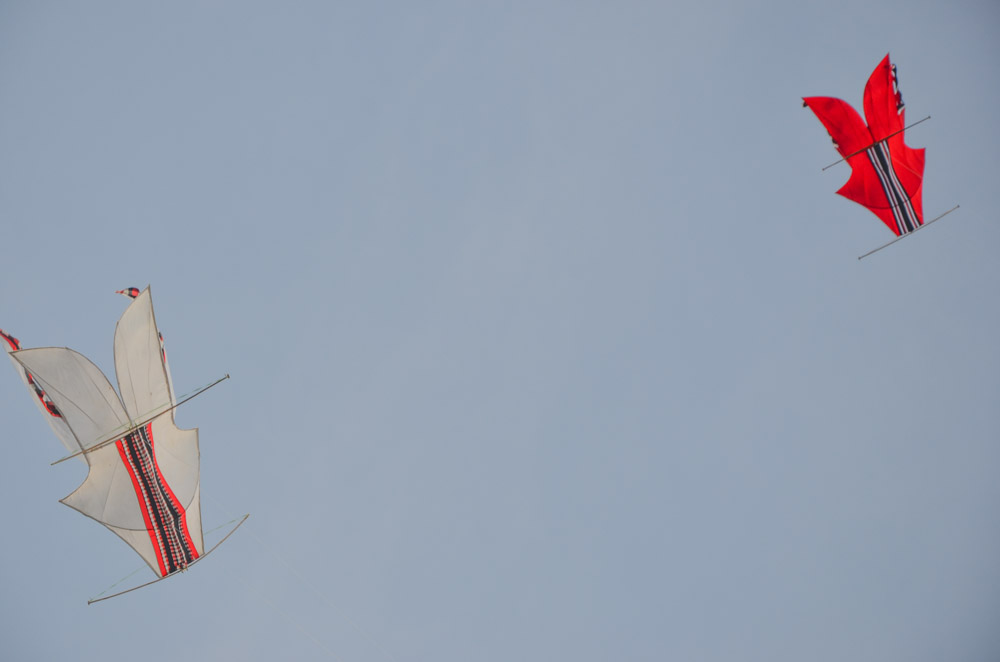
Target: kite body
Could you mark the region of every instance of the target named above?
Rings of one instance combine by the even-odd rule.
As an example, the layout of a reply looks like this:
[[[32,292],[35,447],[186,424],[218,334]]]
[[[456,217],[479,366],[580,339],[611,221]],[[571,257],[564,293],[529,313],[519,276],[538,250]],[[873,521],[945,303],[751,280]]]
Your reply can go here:
[[[200,506],[200,455],[197,429],[181,430],[174,423],[173,409],[176,405],[161,337],[156,326],[149,288],[137,294],[117,324],[114,347],[118,392],[92,362],[73,350],[55,347],[22,349],[14,336],[0,332],[0,340],[54,431],[69,451],[87,463],[90,471],[84,482],[62,502],[104,525],[132,547],[161,579],[185,568],[204,554]]]
[[[866,123],[852,106],[839,99],[828,97],[807,97],[802,100],[815,114],[828,131],[838,151],[852,167],[851,177],[837,193],[868,208],[898,236],[914,231],[923,225],[922,188],[924,165],[924,149],[912,149],[904,144],[905,113],[903,101],[897,85],[896,68],[886,55],[870,76],[864,91],[864,110]]]

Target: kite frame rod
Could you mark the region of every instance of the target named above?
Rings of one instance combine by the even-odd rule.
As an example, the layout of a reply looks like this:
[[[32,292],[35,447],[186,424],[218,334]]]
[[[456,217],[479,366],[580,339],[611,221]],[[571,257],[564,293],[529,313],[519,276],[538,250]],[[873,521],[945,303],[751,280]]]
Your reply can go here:
[[[932,118],[929,114],[928,116],[888,135],[884,138],[874,142],[866,147],[841,158],[841,159],[822,168],[822,172],[834,166],[868,150],[873,146],[882,142],[902,132]]]
[[[933,219],[923,224],[914,231],[900,235],[887,243],[880,246],[858,257],[859,260],[881,250],[898,241],[904,238],[912,235],[954,211],[959,209],[960,205],[956,205],[956,206]]]
[[[88,600],[88,606],[94,603],[113,598],[145,587],[169,578],[185,571],[209,555],[231,536],[248,518],[251,515],[247,514],[222,539],[206,552],[190,563],[183,569],[134,587],[110,595]]]
[[[173,410],[225,380],[230,378],[228,372],[224,377],[220,378],[166,409],[138,423],[132,425],[121,433],[116,435],[69,455],[50,463],[50,467],[79,456],[90,453],[99,449],[122,438],[130,432]]]

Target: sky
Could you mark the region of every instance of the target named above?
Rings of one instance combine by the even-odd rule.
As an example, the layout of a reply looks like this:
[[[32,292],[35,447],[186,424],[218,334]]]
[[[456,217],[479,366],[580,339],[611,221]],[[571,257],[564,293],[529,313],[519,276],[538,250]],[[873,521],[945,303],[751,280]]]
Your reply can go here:
[[[179,394],[229,373],[232,378],[177,410],[177,423],[200,429],[202,512],[207,531],[250,512],[250,520],[210,557],[179,577],[88,607],[87,601],[137,569],[118,589],[153,578],[140,558],[105,528],[58,503],[86,477],[83,463],[48,464],[64,454],[12,368],[0,376],[2,541],[0,548],[0,653],[16,660],[333,659],[347,662],[507,660],[984,661],[1000,657],[1000,371],[996,191],[1000,168],[999,4],[983,1],[706,2],[38,2],[0,1],[0,327],[33,346],[72,346],[113,376],[113,326],[128,303],[114,290],[150,285]],[[835,95],[860,108],[865,80],[887,52],[897,66],[909,121],[933,117],[905,134],[909,146],[926,148],[925,219],[962,205],[949,217],[862,261],[856,258],[894,236],[872,213],[834,193],[849,177],[823,128],[800,98]]]

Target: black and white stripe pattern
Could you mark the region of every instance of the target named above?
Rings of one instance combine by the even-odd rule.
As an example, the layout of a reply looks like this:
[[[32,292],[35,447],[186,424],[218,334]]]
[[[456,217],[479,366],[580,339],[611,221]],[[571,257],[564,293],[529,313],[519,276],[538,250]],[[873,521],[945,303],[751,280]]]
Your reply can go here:
[[[175,502],[156,465],[153,453],[151,426],[147,425],[136,430],[121,440],[122,457],[127,462],[138,485],[138,491],[151,525],[151,531],[158,547],[158,554],[167,575],[184,568],[198,557],[189,544],[183,508]]]
[[[867,154],[879,179],[888,202],[892,211],[899,235],[905,234],[915,230],[922,224],[911,203],[910,196],[900,183],[893,167],[888,145],[883,141],[874,144],[867,149]]]

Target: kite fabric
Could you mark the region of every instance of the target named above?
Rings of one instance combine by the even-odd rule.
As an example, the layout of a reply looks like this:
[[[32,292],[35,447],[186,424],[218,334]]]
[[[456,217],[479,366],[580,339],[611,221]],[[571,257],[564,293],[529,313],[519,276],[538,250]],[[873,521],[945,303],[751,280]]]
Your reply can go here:
[[[18,339],[0,329],[0,342],[11,359],[18,373],[27,387],[34,395],[33,400],[49,424],[53,431],[67,450],[74,453],[79,449],[79,445],[64,418],[62,413],[32,374],[13,358],[12,353],[21,349],[20,343]]]
[[[813,111],[829,133],[837,150],[852,168],[851,177],[837,193],[868,208],[898,236],[914,231],[923,225],[922,198],[922,184],[925,160],[924,149],[912,149],[904,144],[905,111],[895,68],[887,54],[872,73],[865,87],[863,104],[866,123],[852,106],[840,99],[829,97],[804,97],[802,103]]]
[[[133,299],[137,298],[140,293],[140,289],[133,287],[129,287],[122,290],[115,291],[117,294],[121,294],[130,298]]]
[[[160,578],[184,569],[204,554],[200,504],[199,438],[197,429],[183,430],[176,427],[173,412],[176,402],[153,310],[149,287],[135,296],[118,323],[113,341],[118,393],[100,370],[83,355],[66,348],[22,349],[14,337],[3,333],[0,339],[40,408],[65,446],[88,464],[89,472],[84,482],[61,502],[102,523],[131,546]]]

